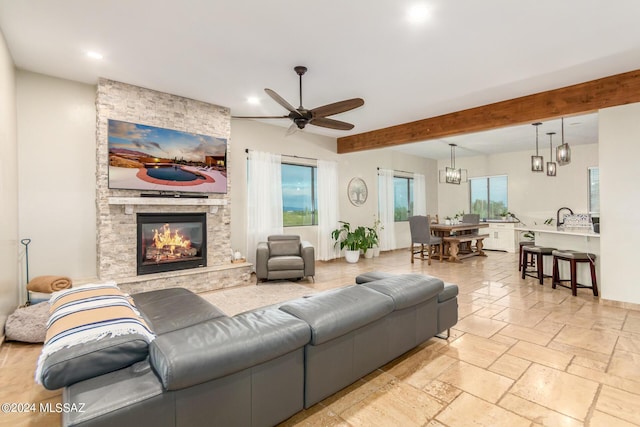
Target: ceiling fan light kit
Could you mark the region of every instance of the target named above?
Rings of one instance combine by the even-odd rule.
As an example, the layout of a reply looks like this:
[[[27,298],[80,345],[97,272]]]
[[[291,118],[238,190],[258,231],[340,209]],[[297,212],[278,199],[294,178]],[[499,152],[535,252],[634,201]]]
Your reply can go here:
[[[288,102],[274,91],[265,87],[265,92],[276,102],[289,111],[289,115],[279,116],[234,116],[234,118],[263,119],[280,119],[287,118],[294,121],[287,134],[293,133],[296,129],[303,129],[309,124],[321,127],[339,130],[350,130],[354,128],[353,124],[329,118],[329,116],[349,111],[365,104],[363,98],[353,98],[329,104],[309,110],[302,106],[302,77],[307,71],[306,66],[297,66],[293,69],[299,77],[299,90],[300,104],[298,108],[295,108]]]

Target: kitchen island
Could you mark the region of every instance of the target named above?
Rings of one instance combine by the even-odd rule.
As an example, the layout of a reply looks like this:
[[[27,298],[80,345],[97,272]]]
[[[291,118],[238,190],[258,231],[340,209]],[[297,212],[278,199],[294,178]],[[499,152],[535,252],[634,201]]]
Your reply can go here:
[[[596,273],[599,289],[603,288],[600,282],[600,235],[588,229],[580,228],[576,228],[536,227],[532,228],[516,227],[516,230],[525,232],[530,231],[535,234],[535,246],[550,247],[560,250],[571,250],[595,254],[596,256]],[[577,265],[577,275],[578,283],[589,285],[591,281],[588,263]],[[559,265],[560,277],[567,280],[570,276],[568,263],[560,261]],[[552,272],[552,257],[545,257],[544,268],[544,274],[551,276]]]

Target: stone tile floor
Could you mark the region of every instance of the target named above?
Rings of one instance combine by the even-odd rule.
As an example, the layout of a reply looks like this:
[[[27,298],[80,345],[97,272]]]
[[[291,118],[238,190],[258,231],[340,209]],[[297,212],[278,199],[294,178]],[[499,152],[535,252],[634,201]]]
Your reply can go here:
[[[488,251],[488,257],[467,259],[459,264],[420,261],[410,264],[408,250],[398,250],[351,265],[341,260],[317,263],[316,281],[299,281],[300,291],[291,288],[291,283],[269,283],[202,294],[231,314],[304,294],[351,284],[358,273],[375,270],[397,273],[421,273],[435,276],[460,285],[459,320],[448,341],[434,338],[309,409],[302,411],[284,422],[282,426],[539,426],[640,426],[640,307],[625,308],[603,304],[587,290],[579,290],[578,297],[572,297],[568,288],[551,289],[548,278],[541,287],[534,278],[520,279],[517,267],[517,255]],[[6,342],[0,348],[0,402],[60,403],[61,391],[46,391],[32,381],[40,346]],[[37,412],[25,414],[0,414],[0,425],[59,426],[59,414]]]

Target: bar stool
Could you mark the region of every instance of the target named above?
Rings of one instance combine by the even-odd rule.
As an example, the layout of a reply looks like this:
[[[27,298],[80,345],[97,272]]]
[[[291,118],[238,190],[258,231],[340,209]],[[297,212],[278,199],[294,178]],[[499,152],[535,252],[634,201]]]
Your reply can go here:
[[[535,245],[535,242],[531,241],[521,241],[523,242],[519,242],[519,271],[521,271],[522,267],[523,247],[524,246],[531,246]],[[533,267],[536,265],[532,263],[527,266]]]
[[[544,277],[552,277],[548,275],[544,275],[543,270],[543,256],[552,256],[553,251],[557,248],[532,246],[523,246],[523,257],[521,262],[522,280],[525,276],[537,277],[541,286],[542,285]],[[527,266],[532,264],[534,261],[534,254],[537,270],[535,273],[531,270],[527,270]]]
[[[594,296],[598,296],[597,279],[596,280],[595,262],[596,256],[595,254],[569,250],[553,250],[553,271],[552,288],[555,289],[557,285],[571,289],[573,296],[577,296],[577,288],[591,288]],[[590,263],[591,283],[592,287],[577,283],[577,264],[586,262]],[[567,261],[570,263],[570,270],[571,280],[561,280],[559,276],[558,260]],[[570,286],[564,285],[563,282],[570,282]]]

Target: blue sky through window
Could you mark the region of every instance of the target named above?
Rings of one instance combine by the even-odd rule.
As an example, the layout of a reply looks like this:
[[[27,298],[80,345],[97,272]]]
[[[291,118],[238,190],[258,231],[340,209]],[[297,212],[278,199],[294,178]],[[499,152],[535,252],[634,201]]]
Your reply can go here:
[[[282,164],[282,181],[283,207],[284,211],[296,211],[313,210],[312,193],[312,184],[316,182],[317,175],[316,168],[306,166],[286,164]],[[312,172],[315,178],[312,181]]]

